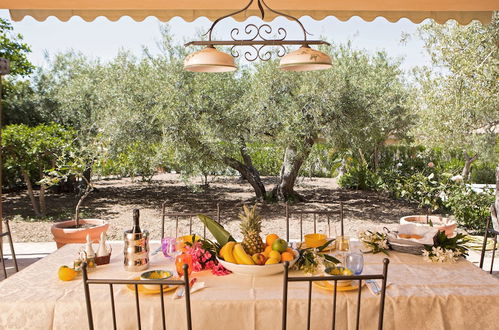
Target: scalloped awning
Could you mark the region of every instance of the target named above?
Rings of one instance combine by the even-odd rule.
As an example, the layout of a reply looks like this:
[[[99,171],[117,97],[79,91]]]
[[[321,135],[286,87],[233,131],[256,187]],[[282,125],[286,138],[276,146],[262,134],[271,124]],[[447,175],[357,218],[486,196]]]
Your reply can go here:
[[[53,16],[63,21],[67,21],[74,16],[78,16],[87,21],[91,21],[98,17],[103,16],[113,21],[128,16],[137,21],[141,21],[150,16],[156,17],[162,21],[167,21],[174,17],[180,17],[189,22],[201,16],[213,20],[221,16],[242,8],[249,0],[114,0],[1,0],[0,9],[9,9],[11,17],[14,21],[19,21],[28,15],[39,21],[43,21],[49,17]],[[444,23],[452,18],[461,24],[467,24],[473,20],[477,20],[485,24],[490,23],[494,10],[499,10],[499,0],[491,0],[362,0],[267,0],[268,5],[276,9],[298,17],[309,16],[316,20],[320,20],[328,16],[333,16],[343,21],[358,16],[367,21],[371,21],[377,17],[383,17],[392,23],[404,17],[417,24],[428,17],[439,23]],[[256,4],[251,9],[235,18],[242,21],[249,16],[260,16]],[[264,20],[272,20],[276,16],[268,15]]]

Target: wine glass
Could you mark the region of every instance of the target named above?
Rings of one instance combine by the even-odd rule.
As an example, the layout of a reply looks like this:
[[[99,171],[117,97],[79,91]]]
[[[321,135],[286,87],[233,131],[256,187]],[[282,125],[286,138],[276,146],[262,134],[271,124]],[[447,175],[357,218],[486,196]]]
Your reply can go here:
[[[362,253],[349,253],[346,257],[346,267],[351,270],[356,275],[360,275],[362,272],[364,264],[363,256]]]
[[[173,258],[175,256],[173,255],[176,249],[176,238],[174,237],[164,237],[161,241],[161,245],[162,251],[165,257],[169,258]]]

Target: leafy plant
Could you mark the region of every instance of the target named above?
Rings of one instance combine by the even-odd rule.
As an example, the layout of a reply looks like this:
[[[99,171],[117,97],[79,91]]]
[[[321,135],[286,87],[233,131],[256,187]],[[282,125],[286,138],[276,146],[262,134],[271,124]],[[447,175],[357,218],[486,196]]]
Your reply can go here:
[[[311,248],[299,249],[299,257],[294,266],[295,269],[302,270],[308,273],[314,273],[320,269],[318,268],[326,268],[334,265],[340,263],[339,260],[329,255],[322,253],[334,240],[330,240],[323,245],[317,248]]]
[[[235,241],[235,240],[229,232],[220,224],[208,216],[199,213],[198,217],[214,237],[220,246],[223,247],[227,242],[231,241]]]

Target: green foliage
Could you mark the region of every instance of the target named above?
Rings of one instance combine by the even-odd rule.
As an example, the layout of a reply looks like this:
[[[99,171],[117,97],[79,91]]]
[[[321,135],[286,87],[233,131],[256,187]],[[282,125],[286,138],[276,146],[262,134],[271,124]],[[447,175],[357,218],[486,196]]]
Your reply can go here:
[[[499,121],[499,97],[499,74],[497,68],[499,64],[499,15],[495,14],[490,25],[483,25],[477,22],[473,22],[465,26],[461,26],[455,22],[449,22],[445,24],[429,23],[420,26],[420,34],[425,43],[425,47],[432,60],[434,66],[420,69],[416,73],[417,89],[413,99],[418,121],[412,132],[417,142],[430,147],[439,147],[449,150],[460,150],[461,155],[465,152],[479,155],[479,159],[497,162],[498,153],[494,151],[497,141],[493,128]]]
[[[447,197],[444,204],[447,208],[451,210],[460,225],[471,230],[482,231],[484,230],[487,218],[490,217],[490,206],[494,201],[494,193],[492,189],[489,189],[481,194],[474,191],[469,187],[464,185],[451,185],[446,192]]]
[[[251,157],[253,164],[259,171],[260,175],[267,176],[278,176],[282,162],[283,148],[275,144],[269,143],[251,143],[248,148],[248,152]]]
[[[352,164],[348,168],[348,172],[341,176],[338,182],[340,186],[344,188],[366,190],[373,190],[375,191],[379,189],[381,182],[379,176],[374,172],[369,169],[367,165],[361,162],[356,161],[352,161]]]
[[[22,42],[23,38],[21,34],[14,34],[12,24],[7,20],[0,18],[0,57],[7,58],[10,62],[10,68],[11,70],[10,75],[17,76],[26,76],[33,72],[34,66],[29,61],[26,55],[32,51],[26,43]]]
[[[64,128],[57,124],[53,124],[47,125],[43,124],[33,127],[21,124],[19,125],[10,125],[5,127],[3,133],[3,144],[6,169],[10,169],[23,170],[28,172],[39,170],[43,171],[52,167],[57,159],[66,154],[72,148],[75,134],[74,130]]]
[[[455,252],[459,252],[459,255],[466,256],[468,255],[468,248],[465,246],[468,241],[467,236],[461,233],[457,233],[454,237],[450,238],[442,231],[438,231],[434,238],[434,243],[432,246],[428,245],[425,245],[425,249],[431,253],[433,247],[439,247],[445,250],[451,250]]]

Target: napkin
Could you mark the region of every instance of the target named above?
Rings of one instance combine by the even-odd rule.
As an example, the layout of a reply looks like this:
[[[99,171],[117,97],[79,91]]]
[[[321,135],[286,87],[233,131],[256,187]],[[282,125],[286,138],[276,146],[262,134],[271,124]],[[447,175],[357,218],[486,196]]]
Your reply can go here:
[[[406,244],[407,243],[411,242],[428,245],[433,245],[433,238],[439,230],[434,227],[427,225],[405,224],[398,225],[398,235],[403,234],[423,236],[421,239],[411,238],[402,238],[399,236],[395,239],[400,243],[404,244],[404,240]]]

